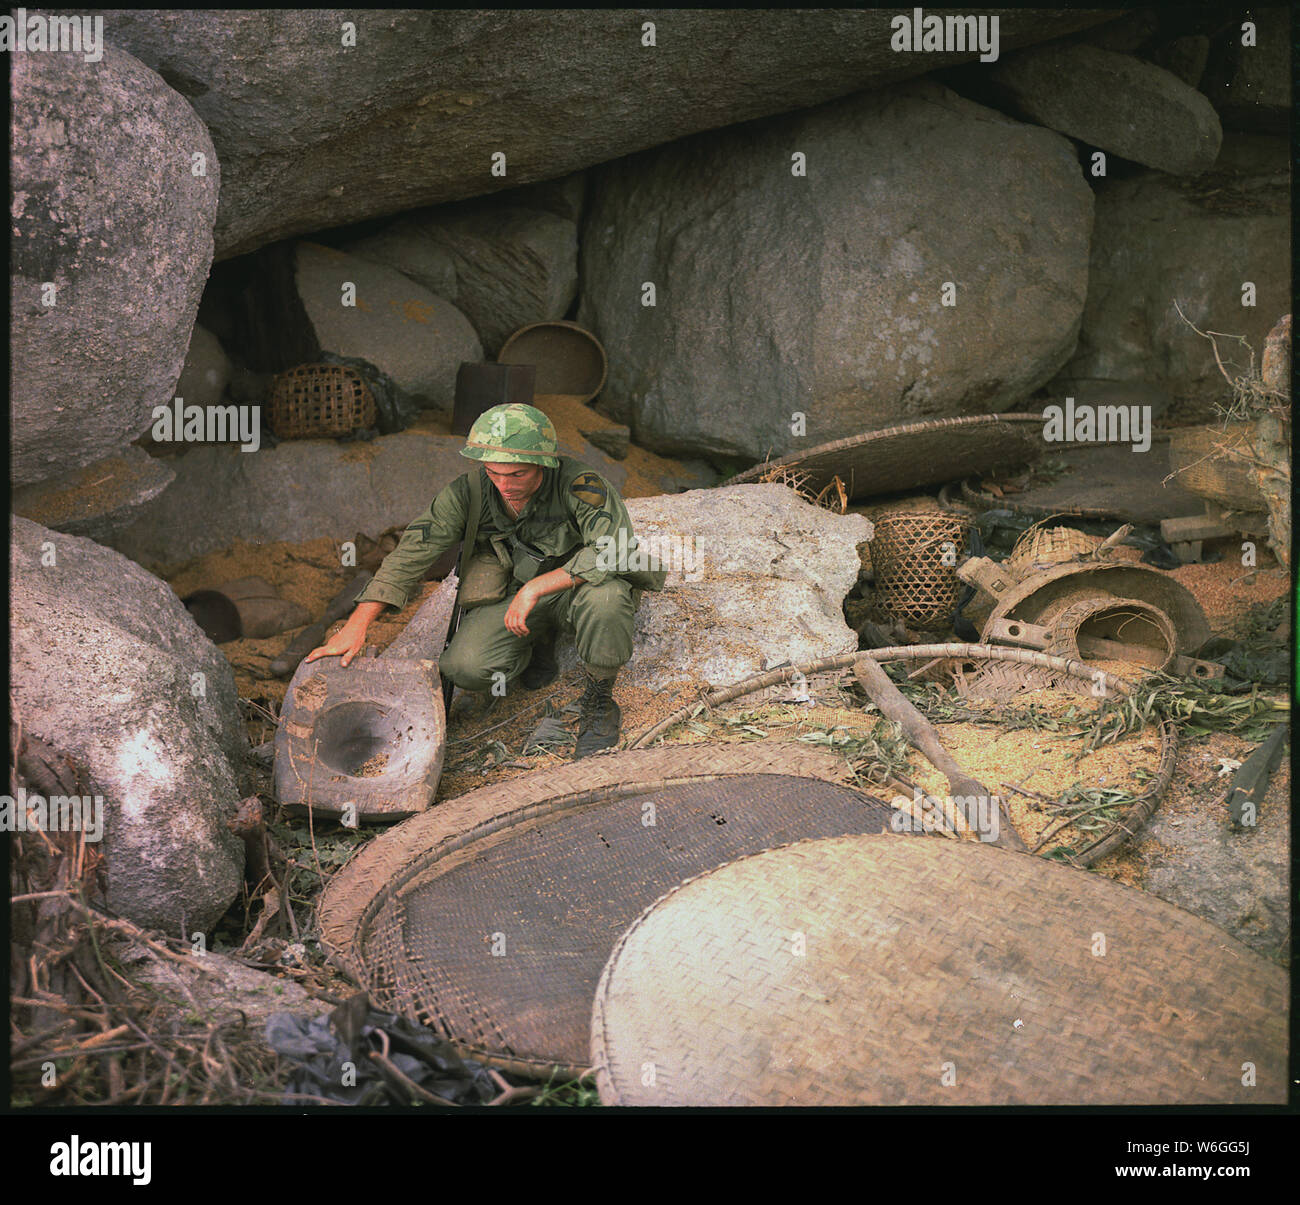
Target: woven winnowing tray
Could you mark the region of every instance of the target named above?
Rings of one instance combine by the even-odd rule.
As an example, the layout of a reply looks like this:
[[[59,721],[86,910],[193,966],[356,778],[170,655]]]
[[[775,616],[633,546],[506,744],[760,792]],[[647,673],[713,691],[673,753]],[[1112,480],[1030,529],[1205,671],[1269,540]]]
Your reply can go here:
[[[1278,1104],[1287,1099],[1287,973],[1208,923],[1136,889],[1075,869],[977,843],[848,836],[800,843],[733,862],[680,885],[644,912],[618,943],[599,983],[593,1015],[591,1052],[602,1103],[640,1105],[1091,1105]]]
[[[331,883],[322,902],[321,927],[327,946],[367,989],[376,1005],[430,1025],[472,1055],[517,1070],[577,1072],[586,1066],[591,1003],[601,969],[620,934],[644,907],[684,878],[757,850],[812,836],[889,831],[892,808],[844,784],[849,772],[842,759],[795,745],[763,742],[760,746],[673,747],[608,755],[522,778],[451,801],[375,840]]]

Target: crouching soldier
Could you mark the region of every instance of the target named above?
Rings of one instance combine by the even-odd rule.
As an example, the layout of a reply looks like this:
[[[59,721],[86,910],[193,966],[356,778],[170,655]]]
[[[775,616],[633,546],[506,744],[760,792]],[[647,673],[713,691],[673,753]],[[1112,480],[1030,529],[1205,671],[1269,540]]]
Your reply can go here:
[[[388,606],[402,608],[428,568],[459,541],[466,541],[459,601],[464,613],[458,629],[439,660],[441,675],[467,691],[486,691],[516,681],[534,691],[558,677],[554,642],[561,628],[573,634],[586,677],[575,758],[616,745],[622,716],[611,694],[619,668],[630,659],[633,648],[633,617],[643,590],[662,590],[665,571],[628,570],[618,557],[636,548],[629,515],[620,496],[603,478],[572,458],[557,455],[555,426],[532,405],[495,406],[476,419],[460,454],[480,464],[445,487],[410,526],[358,599],[358,605],[343,629],[306,659],[339,654],[347,666],[363,647],[368,624]]]

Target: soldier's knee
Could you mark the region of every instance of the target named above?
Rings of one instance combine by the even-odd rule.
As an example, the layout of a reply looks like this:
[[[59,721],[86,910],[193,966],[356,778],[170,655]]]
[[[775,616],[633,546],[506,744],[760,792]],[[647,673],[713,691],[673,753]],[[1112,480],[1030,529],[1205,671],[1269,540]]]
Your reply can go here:
[[[574,600],[574,607],[598,615],[607,613],[616,615],[633,610],[633,591],[625,580],[615,577],[611,577],[598,585],[585,584],[579,588]]]
[[[481,691],[489,689],[493,681],[492,671],[494,667],[485,665],[480,657],[476,657],[464,644],[453,640],[440,656],[438,666],[441,675],[462,689],[472,691]]]

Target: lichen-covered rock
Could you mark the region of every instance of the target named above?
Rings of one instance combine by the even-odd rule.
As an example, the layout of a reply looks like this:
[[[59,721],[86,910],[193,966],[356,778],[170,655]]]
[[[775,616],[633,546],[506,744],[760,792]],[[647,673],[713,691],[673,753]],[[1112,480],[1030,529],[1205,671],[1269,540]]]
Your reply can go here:
[[[229,663],[196,625],[176,595],[165,584],[123,556],[86,539],[57,533],[15,516],[11,521],[11,679],[15,710],[24,729],[70,757],[85,775],[84,793],[104,797],[103,846],[109,907],[136,923],[186,935],[211,927],[236,897],[242,878],[244,850],[225,823],[244,793],[248,749]]]
[[[29,53],[10,55],[13,124],[11,150],[11,475],[16,485],[33,483],[116,454],[148,428],[154,406],[171,402],[212,257],[219,179],[217,157],[203,121],[161,77],[128,54],[108,46],[99,62],[87,63],[78,55]]]
[[[870,538],[873,526],[863,515],[838,516],[808,503],[785,485],[745,485],[626,500],[638,543],[660,555],[660,567],[669,570],[664,590],[645,594],[636,615],[635,651],[620,680],[652,689],[702,679],[720,687],[785,661],[797,662],[857,649],[857,637],[844,620],[843,602],[860,572],[857,545]],[[561,654],[561,665],[573,661],[571,647]]]
[[[550,179],[703,130],[795,109],[978,57],[978,49],[910,54],[893,51],[890,10],[675,10],[653,13],[618,10],[113,10],[105,17],[109,38],[153,67],[191,102],[210,129],[225,168],[217,230],[218,259],[239,255],[278,239]],[[1109,9],[1062,11],[999,9],[1002,52],[1101,23],[1114,14]],[[503,155],[505,176],[493,172],[496,153]]]
[[[608,396],[639,442],[660,451],[712,453],[756,460],[896,423],[1009,409],[1052,376],[1073,352],[1085,298],[1093,200],[1070,142],[1056,133],[1012,120],[924,80],[759,123],[702,135],[598,168],[582,242],[579,322],[595,331],[609,352]]]

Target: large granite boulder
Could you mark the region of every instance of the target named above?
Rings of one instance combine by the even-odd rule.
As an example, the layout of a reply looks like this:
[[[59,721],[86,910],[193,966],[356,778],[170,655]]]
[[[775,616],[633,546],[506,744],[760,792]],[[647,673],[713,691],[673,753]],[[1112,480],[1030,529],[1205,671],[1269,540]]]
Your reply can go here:
[[[56,533],[19,517],[11,519],[11,679],[15,711],[22,728],[71,758],[84,774],[84,793],[103,797],[103,851],[109,907],[136,923],[187,936],[214,924],[237,895],[242,879],[244,848],[226,825],[246,787],[247,741],[240,716],[231,667],[165,584],[125,557],[86,539]]]
[[[1230,21],[1214,41],[1202,86],[1221,117],[1225,128],[1287,136],[1294,111],[1292,99],[1292,12],[1285,6],[1278,5],[1242,11],[1238,20]],[[1248,46],[1242,41],[1249,36],[1254,42]],[[1249,34],[1245,27],[1248,22],[1253,27]]]
[[[232,365],[216,336],[196,322],[189,343],[182,371],[175,390],[177,396],[182,397],[186,405],[220,405],[231,379]]]
[[[109,10],[105,20],[110,39],[152,66],[193,104],[210,129],[225,168],[217,230],[218,258],[237,255],[281,238],[544,180],[697,132],[797,108],[978,57],[977,47],[922,53],[895,52],[891,10],[749,11],[494,10],[434,11],[355,9],[351,10]],[[1002,52],[1099,23],[1115,15],[1112,10],[997,10]],[[492,174],[494,153],[505,154],[505,176]],[[647,45],[646,21],[654,23],[654,45]]]
[[[172,484],[137,513],[130,525],[109,535],[109,544],[151,570],[232,546],[237,541],[256,543],[310,540],[324,535],[347,541],[359,530],[373,535],[415,520],[439,491],[474,464],[459,454],[465,438],[409,430],[364,441],[292,440],[248,454],[228,445],[202,445],[165,461],[176,477]],[[620,489],[626,479],[626,469],[585,442],[561,441],[561,453],[578,457]]]
[[[408,215],[381,232],[346,246],[351,254],[386,264],[436,294],[448,298],[469,319],[481,341],[484,354],[494,359],[510,333],[529,323],[565,318],[577,287],[577,227],[573,221],[548,212],[487,201],[432,209]]]
[[[1171,174],[1194,175],[1213,166],[1223,137],[1218,116],[1207,98],[1173,74],[1151,63],[1089,45],[1059,42],[1030,48],[1009,56],[991,69],[990,78],[1019,116],[1124,158]]]
[[[843,601],[856,582],[860,565],[857,545],[871,538],[872,524],[861,515],[838,516],[808,503],[788,487],[766,483],[626,500],[638,542],[656,553],[668,575],[663,591],[645,594],[636,615],[635,652],[620,680],[654,690],[696,679],[722,686],[786,661],[797,662],[857,649],[857,637],[844,618]],[[561,665],[573,663],[572,643],[561,651]]]
[[[16,485],[34,483],[116,454],[147,428],[154,406],[169,403],[183,362],[212,254],[219,181],[218,160],[204,123],[160,76],[128,54],[108,46],[99,62],[87,63],[78,54],[32,53],[10,55],[13,126],[11,136],[11,476]]]
[[[132,522],[142,509],[174,480],[175,473],[165,460],[150,455],[139,447],[127,446],[119,453],[72,472],[16,489],[11,498],[11,512],[52,529],[110,544],[114,535]]]
[[[658,450],[710,452],[759,459],[895,423],[1006,409],[1050,378],[1073,352],[1085,298],[1093,200],[1070,142],[1053,132],[1015,122],[927,80],[768,121],[696,137],[597,169],[593,203],[584,225],[579,319],[604,341],[611,365],[605,395],[631,421],[638,441]],[[642,305],[644,282],[655,284],[655,306]],[[792,434],[792,413],[807,415],[803,435]],[[806,176],[794,175],[796,153],[806,156]],[[949,283],[956,304],[943,304]]]
[[[1290,307],[1291,225],[1287,142],[1265,136],[1228,135],[1214,170],[1187,181],[1155,173],[1099,182],[1087,304],[1076,353],[1052,388],[1067,393],[1076,379],[1141,380],[1179,399],[1222,399],[1228,387],[1217,365],[1211,343],[1191,328],[1244,336],[1254,350],[1256,366],[1275,318]],[[1220,354],[1243,374],[1250,358],[1234,339],[1220,339]],[[1255,285],[1255,305],[1243,305],[1243,283]]]
[[[231,546],[239,539],[250,543],[309,540],[325,535],[347,541],[359,530],[375,535],[395,525],[405,526],[419,515],[443,486],[465,471],[471,462],[458,455],[464,438],[406,431],[368,441],[294,440],[247,454],[232,446],[211,445],[193,448],[167,462],[177,473],[173,484],[144,508],[130,526],[112,538],[113,546],[145,566],[162,567]]]

